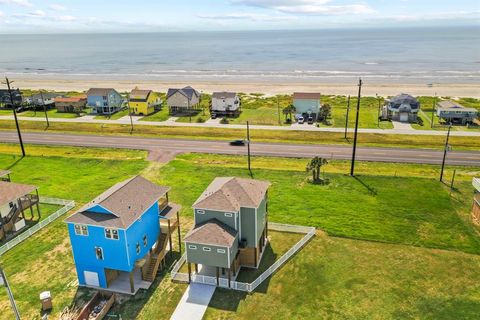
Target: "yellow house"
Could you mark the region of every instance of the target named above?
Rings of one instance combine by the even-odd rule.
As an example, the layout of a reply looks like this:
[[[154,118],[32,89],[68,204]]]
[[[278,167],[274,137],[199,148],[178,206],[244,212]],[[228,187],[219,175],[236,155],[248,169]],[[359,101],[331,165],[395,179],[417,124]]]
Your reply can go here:
[[[131,112],[136,115],[148,115],[154,112],[156,106],[161,106],[161,100],[157,94],[151,90],[141,90],[137,87],[131,91],[129,95],[129,107]]]

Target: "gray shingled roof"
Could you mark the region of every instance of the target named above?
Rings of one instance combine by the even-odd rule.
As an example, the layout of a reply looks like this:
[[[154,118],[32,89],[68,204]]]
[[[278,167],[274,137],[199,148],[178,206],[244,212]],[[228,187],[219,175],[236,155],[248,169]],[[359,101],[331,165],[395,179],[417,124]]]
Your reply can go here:
[[[443,110],[448,110],[452,109],[461,111],[470,112],[474,112],[478,111],[474,108],[467,108],[460,104],[450,100],[444,100],[446,101],[441,101],[437,103],[438,109]]]
[[[193,208],[207,209],[219,211],[234,212],[238,211],[242,207],[257,208],[263,200],[268,189],[271,184],[269,182],[251,179],[247,179],[235,177],[218,177],[210,184],[204,192],[193,205]]]
[[[230,247],[233,245],[237,235],[237,231],[225,224],[216,219],[212,219],[198,225],[193,229],[188,232],[184,239],[185,242],[202,244],[209,245],[213,245],[226,247]]]
[[[23,196],[28,194],[38,189],[36,186],[9,182],[0,181],[0,206],[7,204],[18,199]]]
[[[198,96],[196,97],[200,96],[200,93],[196,90],[189,86],[188,86],[181,89],[177,89],[173,88],[168,89],[167,95],[166,97],[167,99],[171,96],[177,92],[179,92],[185,96],[190,100],[192,99],[193,95]]]
[[[145,101],[149,98],[148,97],[152,91],[153,90],[142,90],[137,88],[135,89],[134,89],[130,92],[129,97],[130,101],[141,101],[139,100]]]
[[[65,220],[68,223],[75,223],[91,225],[97,225],[105,227],[112,227],[126,229],[144,213],[150,207],[170,190],[171,188],[157,185],[140,176],[136,176],[126,180],[115,185],[89,203]],[[98,204],[113,214],[107,214],[90,212],[89,210]]]
[[[113,90],[115,89],[111,88],[90,88],[87,92],[86,94],[89,96],[106,96]]]
[[[217,99],[234,98],[235,98],[237,94],[234,92],[214,92],[212,95],[212,100],[213,98]]]

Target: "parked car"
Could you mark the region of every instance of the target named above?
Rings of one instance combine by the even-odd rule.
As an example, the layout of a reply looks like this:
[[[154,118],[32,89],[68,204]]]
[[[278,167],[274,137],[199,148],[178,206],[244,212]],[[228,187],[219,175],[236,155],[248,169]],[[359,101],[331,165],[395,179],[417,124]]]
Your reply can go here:
[[[315,122],[314,121],[313,117],[309,117],[307,122],[310,126],[311,125]]]
[[[243,146],[247,143],[246,142],[245,140],[234,140],[230,142],[230,145],[233,146]]]
[[[305,121],[306,120],[302,117],[298,117],[297,122],[298,120],[298,124],[303,124]]]
[[[217,118],[217,114],[216,113],[212,113],[211,115],[211,119],[216,119]]]

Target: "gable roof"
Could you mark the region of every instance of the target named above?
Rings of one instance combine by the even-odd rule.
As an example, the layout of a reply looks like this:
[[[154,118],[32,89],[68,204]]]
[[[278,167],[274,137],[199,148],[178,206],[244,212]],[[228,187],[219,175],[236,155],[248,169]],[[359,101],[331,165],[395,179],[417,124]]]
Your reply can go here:
[[[136,88],[132,90],[129,95],[129,100],[147,100],[152,91],[153,90],[143,90]]]
[[[76,223],[93,225],[97,225],[105,227],[112,227],[126,229],[157,201],[169,191],[170,187],[159,186],[140,176],[136,176],[119,183],[118,183],[81,208],[75,213],[65,220],[68,223]],[[92,208],[100,206],[112,214],[97,213],[90,211]]]
[[[251,179],[247,179],[235,177],[218,177],[212,182],[192,206],[194,208],[207,209],[219,211],[234,212],[239,211],[241,207],[258,208],[268,189],[271,184],[269,182]]]
[[[234,98],[238,95],[237,94],[236,92],[214,92],[212,95],[212,99],[219,99]]]
[[[16,200],[21,197],[30,193],[38,189],[36,186],[9,182],[0,181],[0,205],[4,205]]]
[[[168,89],[167,95],[166,97],[167,99],[171,97],[173,95],[178,92],[187,97],[190,101],[194,95],[198,97],[200,96],[200,93],[196,90],[189,86],[188,86],[181,89],[177,89],[173,88]]]
[[[116,91],[112,88],[91,88],[85,93],[89,96],[106,96],[112,91]]]
[[[11,173],[11,171],[5,170],[1,170],[0,168],[0,177],[3,177]]]
[[[467,108],[460,104],[450,100],[444,100],[446,101],[441,101],[437,103],[438,109],[443,110],[455,109],[454,110],[469,112],[476,111],[478,111],[474,108]]]
[[[295,92],[293,95],[293,99],[298,99],[315,100],[319,100],[321,96],[321,94],[319,93],[315,93],[299,92]]]
[[[193,229],[188,232],[184,239],[185,242],[196,243],[201,244],[221,246],[226,247],[230,247],[233,245],[237,235],[237,231],[225,224],[216,219],[212,219],[198,225]]]

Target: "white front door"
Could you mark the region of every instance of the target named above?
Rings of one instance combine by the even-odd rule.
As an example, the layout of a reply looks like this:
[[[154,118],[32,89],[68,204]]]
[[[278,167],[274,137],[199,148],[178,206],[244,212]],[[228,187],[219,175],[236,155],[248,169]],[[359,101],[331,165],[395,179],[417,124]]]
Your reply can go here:
[[[400,121],[403,122],[408,122],[409,117],[408,114],[409,113],[400,113]]]
[[[86,285],[91,286],[98,287],[100,286],[99,283],[98,273],[94,272],[86,271],[84,271],[84,276]]]

